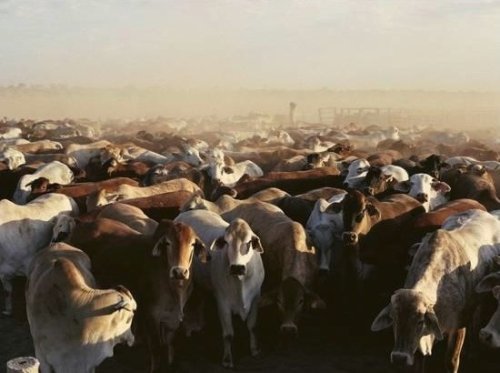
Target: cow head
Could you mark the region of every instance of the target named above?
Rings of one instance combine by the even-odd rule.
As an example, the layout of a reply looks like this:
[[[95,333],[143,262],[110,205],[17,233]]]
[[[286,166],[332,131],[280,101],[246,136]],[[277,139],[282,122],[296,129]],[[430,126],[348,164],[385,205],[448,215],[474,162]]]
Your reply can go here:
[[[305,288],[303,284],[293,277],[288,277],[282,281],[278,289],[262,296],[260,300],[260,306],[265,306],[275,302],[282,316],[282,322],[279,330],[285,335],[297,336],[298,332],[298,328],[297,324],[304,309],[323,309],[327,307],[322,299],[316,294]]]
[[[344,231],[342,238],[345,245],[357,245],[360,235],[366,235],[374,224],[380,220],[381,214],[377,207],[371,202],[373,201],[369,199],[360,192],[356,190],[352,190],[344,197],[343,208],[343,215]]]
[[[183,144],[182,148],[183,152],[181,156],[182,160],[187,163],[193,166],[197,167],[202,165],[203,161],[198,150],[199,149],[197,149],[191,145],[186,143],[187,144]]]
[[[379,331],[392,326],[395,340],[394,348],[391,354],[391,362],[397,365],[413,365],[414,355],[419,348],[424,355],[429,354],[433,339],[441,340],[443,337],[438,320],[433,308],[433,304],[427,299],[423,293],[410,289],[399,289],[391,298],[391,303],[381,311],[372,324],[371,331]]]
[[[498,303],[497,309],[486,326],[479,331],[479,338],[483,344],[493,348],[500,348],[500,272],[496,272],[486,276],[476,287],[476,292],[482,293],[491,291]]]
[[[430,175],[435,178],[439,178],[440,169],[444,166],[442,156],[436,154],[432,154],[423,160],[419,162],[420,165],[424,171],[426,173]]]
[[[394,185],[394,189],[401,192],[406,193],[415,198],[420,202],[421,202],[427,212],[439,206],[447,201],[446,195],[452,188],[446,183],[438,180],[427,174],[420,173],[411,176],[409,180],[398,183]]]
[[[76,222],[74,218],[68,215],[60,214],[55,219],[53,228],[52,233],[52,238],[51,242],[62,242],[67,240],[70,236],[76,226]]]
[[[344,181],[344,186],[351,188],[357,187],[361,184],[365,177],[370,167],[370,163],[365,159],[357,159],[348,166],[347,173],[346,177]]]
[[[190,279],[190,269],[194,255],[197,255],[201,262],[206,262],[210,257],[208,250],[191,227],[186,224],[165,219],[160,222],[153,237],[155,244],[151,252],[152,257],[159,258],[167,268],[169,279],[174,280],[181,281]]]
[[[259,237],[253,232],[248,224],[243,219],[234,219],[226,229],[224,236],[217,238],[212,244],[210,250],[225,250],[225,252],[229,266],[228,271],[231,276],[235,276],[241,279],[247,274],[247,265],[252,260],[254,253],[263,253],[263,249]]]
[[[370,167],[363,182],[364,186],[364,192],[369,195],[373,196],[385,191],[394,185],[396,181],[392,175],[385,175],[379,167]]]

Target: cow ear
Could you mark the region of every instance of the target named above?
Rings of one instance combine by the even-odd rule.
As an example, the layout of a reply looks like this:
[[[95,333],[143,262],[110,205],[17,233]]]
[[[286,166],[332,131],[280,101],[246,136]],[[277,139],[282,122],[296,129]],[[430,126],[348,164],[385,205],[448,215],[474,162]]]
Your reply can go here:
[[[384,308],[378,315],[373,322],[371,326],[371,331],[377,332],[390,327],[393,323],[393,320],[391,315],[392,305],[390,304]]]
[[[500,272],[496,272],[488,275],[483,278],[476,287],[475,290],[478,293],[482,293],[489,292],[496,286],[500,285]]]
[[[326,304],[324,300],[320,298],[317,294],[311,291],[307,291],[309,292],[306,292],[306,301],[307,306],[311,309],[320,309],[322,310],[327,308]]]
[[[451,188],[448,184],[444,182],[436,181],[431,184],[432,188],[437,191],[442,193],[446,193],[450,192]]]
[[[369,215],[373,217],[376,217],[377,219],[381,217],[381,214],[378,208],[376,208],[373,204],[369,203],[366,205],[366,209]]]
[[[223,171],[228,174],[230,174],[234,173],[234,171],[232,167],[226,166],[224,168],[223,166]]]
[[[259,237],[255,235],[256,236],[253,236],[251,240],[252,248],[257,252],[262,254],[264,251]]]
[[[400,192],[407,193],[410,191],[411,187],[410,181],[408,180],[400,182],[399,182],[394,185],[393,188],[395,190]]]
[[[204,243],[198,238],[195,240],[194,247],[194,251],[202,263],[206,263],[206,262],[211,260],[211,256],[209,251],[206,247]]]
[[[324,212],[327,213],[337,214],[338,213],[342,210],[342,203],[331,203],[325,210]]]
[[[426,325],[427,329],[432,332],[437,340],[442,340],[443,338],[442,332],[439,326],[438,320],[436,314],[431,310],[430,310],[425,313],[425,317]]]
[[[210,251],[223,249],[227,242],[225,241],[224,236],[220,236],[222,237],[219,237],[213,241],[210,247]]]
[[[500,301],[500,285],[495,286],[492,290],[492,293],[495,298],[499,301]]]
[[[277,300],[277,294],[278,294],[277,290],[275,290],[270,292],[269,292],[262,295],[259,300],[258,304],[259,308],[262,307],[266,307],[275,304]]]

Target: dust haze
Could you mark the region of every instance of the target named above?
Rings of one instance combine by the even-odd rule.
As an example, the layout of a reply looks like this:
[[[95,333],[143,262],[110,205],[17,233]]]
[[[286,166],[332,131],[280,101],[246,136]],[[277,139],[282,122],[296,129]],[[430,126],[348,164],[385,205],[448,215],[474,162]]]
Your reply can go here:
[[[290,100],[298,103],[298,119],[307,122],[318,122],[320,108],[364,107],[387,108],[404,112],[409,116],[431,118],[433,122],[454,121],[442,125],[465,126],[500,126],[500,42],[500,2],[483,0],[442,1],[308,1],[290,0],[260,1],[194,0],[182,1],[124,0],[89,1],[77,0],[0,0],[0,116],[19,118],[48,118],[83,117],[96,119],[115,118],[226,116],[255,112],[286,116]]]

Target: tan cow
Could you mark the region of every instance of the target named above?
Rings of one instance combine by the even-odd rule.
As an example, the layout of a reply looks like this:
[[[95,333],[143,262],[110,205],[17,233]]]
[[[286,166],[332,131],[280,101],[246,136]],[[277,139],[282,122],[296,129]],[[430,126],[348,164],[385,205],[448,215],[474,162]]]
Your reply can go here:
[[[404,288],[396,291],[392,297],[389,305],[381,311],[372,324],[372,331],[378,331],[393,326],[395,341],[395,345],[391,355],[391,362],[401,365],[413,365],[415,352],[419,350],[424,356],[431,354],[434,341],[442,339],[446,334],[448,345],[443,371],[458,373],[461,351],[465,337],[465,326],[470,322],[477,300],[474,291],[475,287],[487,273],[496,255],[500,254],[500,221],[489,213],[479,210],[469,210],[455,215],[447,219],[440,230],[426,236],[420,245],[410,267]]]
[[[104,359],[113,355],[113,349],[116,344],[126,342],[130,347],[134,342],[134,337],[131,331],[132,318],[136,309],[136,302],[128,290],[123,287],[107,290],[98,290],[93,276],[90,271],[90,259],[85,253],[64,243],[56,243],[41,251],[34,259],[26,290],[27,314],[36,354],[42,372],[64,372],[85,373],[93,371]]]

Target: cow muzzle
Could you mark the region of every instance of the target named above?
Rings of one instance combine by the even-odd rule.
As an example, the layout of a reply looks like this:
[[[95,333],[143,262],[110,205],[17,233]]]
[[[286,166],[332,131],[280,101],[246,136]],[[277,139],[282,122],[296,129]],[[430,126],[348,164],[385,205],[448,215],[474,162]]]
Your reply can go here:
[[[409,353],[403,352],[393,351],[391,354],[391,363],[399,367],[410,366],[414,365],[413,364],[413,355],[412,357]]]
[[[298,332],[298,330],[297,326],[293,323],[287,323],[281,325],[280,330],[281,333],[286,336],[290,336],[294,337],[297,336]]]
[[[484,328],[480,330],[479,334],[479,338],[482,343],[490,347],[500,347],[500,338],[495,338],[495,332],[487,329],[488,328]]]
[[[187,280],[189,277],[189,273],[190,275],[189,269],[184,267],[172,267],[170,273],[170,277],[171,279],[180,280]]]
[[[243,265],[230,265],[229,271],[230,275],[235,276],[241,276],[245,275],[246,271],[246,267]]]
[[[344,232],[342,236],[343,241],[345,244],[352,245],[357,243],[358,241],[358,234],[354,232],[350,231],[352,232]]]
[[[429,198],[427,193],[419,193],[416,195],[416,199],[421,203],[425,203],[428,202]]]

